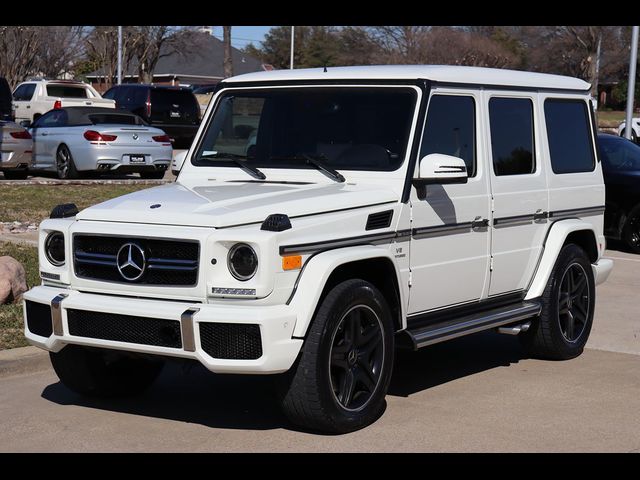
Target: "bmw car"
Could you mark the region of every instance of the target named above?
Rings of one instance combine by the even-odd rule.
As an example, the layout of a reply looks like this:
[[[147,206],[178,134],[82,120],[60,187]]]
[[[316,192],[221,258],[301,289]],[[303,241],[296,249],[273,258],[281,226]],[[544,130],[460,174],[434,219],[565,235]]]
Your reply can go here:
[[[92,173],[137,173],[144,179],[161,179],[172,161],[172,147],[170,139],[162,130],[150,126],[138,116],[130,112],[114,111],[92,107],[68,107],[49,111],[31,125],[30,132],[33,138],[33,165],[30,169],[56,172],[60,179],[72,179]]]

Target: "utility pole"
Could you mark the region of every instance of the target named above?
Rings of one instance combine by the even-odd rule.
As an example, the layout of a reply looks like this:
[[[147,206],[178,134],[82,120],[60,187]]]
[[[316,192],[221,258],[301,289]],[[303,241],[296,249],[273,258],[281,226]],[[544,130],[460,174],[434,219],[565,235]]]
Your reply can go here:
[[[295,32],[295,26],[291,26],[291,41],[290,62],[290,69],[294,69],[294,52]]]
[[[223,26],[223,36],[224,58],[224,74],[225,78],[233,76],[232,50],[231,47],[231,26]]]
[[[118,43],[117,66],[117,83],[118,85],[122,83],[122,26],[118,26]]]
[[[635,88],[636,70],[637,58],[638,40],[639,26],[633,26],[631,44],[631,48],[629,72],[626,113],[625,130],[625,138],[630,139],[632,138],[632,123]]]

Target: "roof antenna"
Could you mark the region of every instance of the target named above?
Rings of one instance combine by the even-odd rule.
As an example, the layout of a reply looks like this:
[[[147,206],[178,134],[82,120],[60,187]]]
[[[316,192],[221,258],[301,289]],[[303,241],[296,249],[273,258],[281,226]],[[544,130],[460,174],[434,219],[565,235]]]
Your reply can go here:
[[[327,73],[327,66],[325,64],[324,68],[324,71],[322,72]]]

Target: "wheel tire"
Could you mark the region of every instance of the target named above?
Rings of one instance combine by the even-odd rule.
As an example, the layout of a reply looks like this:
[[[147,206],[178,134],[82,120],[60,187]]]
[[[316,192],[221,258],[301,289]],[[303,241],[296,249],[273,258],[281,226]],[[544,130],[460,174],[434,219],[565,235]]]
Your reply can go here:
[[[165,173],[164,169],[160,171],[155,171],[141,172],[139,173],[141,178],[144,179],[160,179],[164,178]]]
[[[28,176],[28,171],[24,170],[14,170],[12,171],[4,171],[4,178],[7,180],[23,180],[27,178]]]
[[[640,255],[640,204],[634,207],[629,213],[622,229],[622,238],[626,246],[633,252]]]
[[[132,357],[116,351],[85,347],[76,345],[68,345],[57,353],[49,353],[52,365],[61,382],[69,389],[82,395],[98,397],[119,397],[135,395],[142,392],[152,384],[159,374],[164,364],[163,360],[152,360],[140,357]]]
[[[299,358],[290,371],[281,378],[280,391],[282,409],[291,422],[302,427],[328,433],[345,433],[357,430],[374,422],[384,411],[386,394],[392,373],[394,350],[394,326],[388,305],[382,294],[371,283],[358,279],[352,279],[341,283],[332,289],[321,303],[310,327]],[[352,385],[351,390],[345,385]]]
[[[58,149],[56,155],[56,167],[58,178],[63,179],[75,179],[79,178],[79,174],[76,168],[73,158],[69,149],[66,145],[61,145]]]
[[[638,139],[636,134],[634,130],[632,129],[631,133],[631,137],[630,140],[635,143],[638,143]],[[623,129],[620,136],[623,137],[625,137],[626,133],[626,131],[627,130]]]
[[[582,353],[592,326],[595,303],[595,286],[591,264],[584,250],[575,244],[568,244],[562,248],[541,298],[542,308],[540,317],[533,321],[528,331],[518,335],[525,349],[530,356],[543,359],[564,360],[577,357]]]

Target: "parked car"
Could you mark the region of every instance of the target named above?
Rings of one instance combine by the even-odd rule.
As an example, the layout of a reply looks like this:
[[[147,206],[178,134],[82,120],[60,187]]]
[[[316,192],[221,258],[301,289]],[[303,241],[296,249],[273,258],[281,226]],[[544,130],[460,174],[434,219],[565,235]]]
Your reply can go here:
[[[607,134],[598,134],[600,155],[602,160],[604,179],[606,187],[606,205],[604,225],[606,235],[611,238],[622,241],[633,251],[640,254],[640,146],[625,138]]]
[[[160,128],[170,136],[175,148],[189,148],[200,123],[200,107],[192,91],[186,87],[176,87],[139,84],[121,84],[113,87],[104,94],[104,98],[112,99],[116,101],[117,108],[130,111],[141,117],[151,125]]]
[[[14,116],[12,102],[12,96],[10,87],[7,81],[4,77],[0,77],[0,121],[14,121]]]
[[[635,143],[637,143],[640,136],[640,118],[632,118],[632,123],[631,140]],[[618,135],[625,138],[626,124],[626,120],[620,123],[617,129]]]
[[[112,173],[139,173],[142,178],[162,178],[172,159],[172,149],[169,137],[162,130],[149,126],[139,117],[129,112],[117,111],[91,107],[69,107],[48,111],[36,121],[30,129],[34,144],[32,169],[54,171],[63,179],[72,179],[89,172]]]
[[[32,161],[32,138],[29,132],[25,128],[18,124],[11,122],[0,120],[0,171],[3,172],[5,179],[9,180],[18,179],[25,179],[28,175],[28,170]]]
[[[105,99],[91,86],[81,82],[62,80],[39,80],[20,83],[13,93],[13,100],[16,122],[22,122],[31,123],[50,110],[76,106],[86,106],[108,108],[115,108],[115,102],[109,99]]]
[[[231,374],[278,374],[280,404],[292,422],[310,430],[343,433],[365,427],[383,414],[396,348],[416,349],[489,329],[519,337],[528,355],[560,361],[581,355],[593,323],[597,285],[606,280],[614,263],[604,257],[603,221],[605,194],[601,165],[597,157],[589,84],[579,79],[528,72],[453,66],[375,66],[259,72],[225,79],[190,150],[176,158],[177,182],[119,197],[78,212],[74,205],[58,206],[40,226],[40,285],[24,294],[28,342],[47,350],[61,383],[81,395],[132,395],[153,383],[167,358],[195,359],[213,372]],[[244,133],[258,123],[256,139]]]

